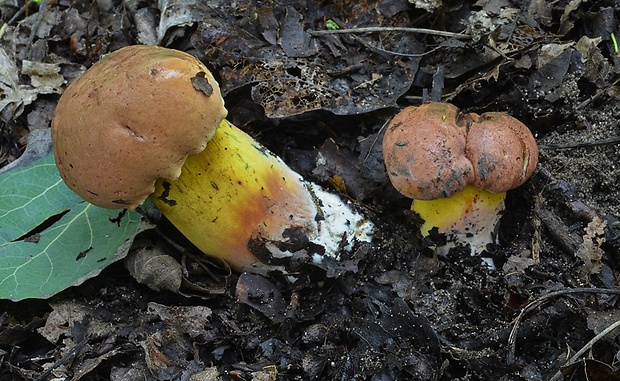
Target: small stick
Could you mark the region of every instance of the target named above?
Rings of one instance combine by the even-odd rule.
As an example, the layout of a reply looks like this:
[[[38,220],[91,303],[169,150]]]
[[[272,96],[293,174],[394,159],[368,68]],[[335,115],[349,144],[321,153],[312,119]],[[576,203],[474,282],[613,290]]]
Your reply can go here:
[[[615,329],[620,325],[620,319],[609,326],[594,337],[586,344],[576,353],[569,360],[564,366],[568,366],[576,363],[580,356],[584,354],[588,350],[598,341]],[[557,381],[561,379],[562,375],[561,370],[558,370],[554,376],[548,380],[551,381]]]
[[[553,144],[539,145],[539,149],[546,150],[570,149],[577,148],[591,147],[598,146],[611,145],[620,143],[620,136],[614,136],[609,138],[597,140],[586,142],[575,143],[557,144]]]
[[[444,31],[422,28],[392,27],[361,27],[355,28],[329,30],[324,30],[316,31],[310,30],[306,32],[313,36],[319,36],[337,34],[371,33],[384,32],[402,32],[426,34],[453,38],[463,40],[470,40],[471,36],[469,35]]]
[[[506,356],[507,363],[511,365],[515,363],[516,357],[515,353],[516,351],[516,339],[518,328],[526,313],[542,305],[550,299],[560,296],[571,294],[585,293],[602,294],[613,294],[620,295],[620,290],[603,288],[575,288],[573,289],[567,289],[551,292],[531,302],[524,307],[514,321],[514,324],[509,336],[508,343],[508,352]]]
[[[39,6],[39,11],[38,11],[36,19],[32,27],[32,28],[29,40],[29,44],[32,45],[36,36],[37,31],[42,21],[44,14],[47,10],[49,4],[49,0],[42,0]]]

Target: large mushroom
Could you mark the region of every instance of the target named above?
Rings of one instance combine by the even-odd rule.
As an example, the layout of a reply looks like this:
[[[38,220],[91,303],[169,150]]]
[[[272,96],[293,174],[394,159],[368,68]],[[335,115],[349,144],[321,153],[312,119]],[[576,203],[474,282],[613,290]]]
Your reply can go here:
[[[428,103],[417,107],[411,106],[404,109],[393,118],[386,131],[382,144],[386,168],[391,182],[398,191],[413,200],[411,209],[419,214],[424,221],[420,232],[427,237],[433,228],[446,235],[449,244],[441,247],[440,252],[444,253],[455,245],[470,245],[472,255],[484,251],[489,243],[496,243],[496,227],[503,210],[506,191],[519,187],[534,173],[538,160],[538,151],[536,142],[530,131],[523,123],[504,113],[492,112],[481,114],[462,114],[456,106],[446,103]]]
[[[189,54],[171,49],[149,46],[128,46],[107,55],[74,81],[61,96],[52,123],[52,135],[56,162],[62,177],[69,187],[89,202],[107,208],[136,208],[148,197],[179,230],[204,253],[224,259],[236,270],[263,273],[285,266],[294,251],[305,250],[311,258],[320,261],[323,255],[337,255],[341,247],[351,247],[355,239],[368,240],[372,225],[339,198],[304,180],[281,160],[246,134],[225,120],[227,112],[217,83],[205,65]]]

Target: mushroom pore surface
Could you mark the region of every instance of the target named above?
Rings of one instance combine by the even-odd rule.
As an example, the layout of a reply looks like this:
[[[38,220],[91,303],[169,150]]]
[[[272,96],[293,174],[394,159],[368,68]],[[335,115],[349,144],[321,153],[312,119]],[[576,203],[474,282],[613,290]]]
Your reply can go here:
[[[520,186],[533,174],[538,161],[538,151],[536,142],[530,131],[524,124],[504,113],[462,114],[456,106],[446,103],[428,103],[417,107],[411,106],[404,109],[394,117],[387,129],[383,141],[384,160],[389,177],[395,188],[401,193],[411,198],[426,200],[449,197],[462,190],[469,184],[496,194]]]
[[[70,188],[92,204],[108,208],[136,208],[153,190],[155,181],[159,178],[174,180],[179,176],[186,157],[202,151],[227,113],[217,82],[207,68],[194,57],[181,51],[151,46],[128,46],[105,56],[71,84],[61,96],[52,121],[52,136],[56,162],[62,177]]]

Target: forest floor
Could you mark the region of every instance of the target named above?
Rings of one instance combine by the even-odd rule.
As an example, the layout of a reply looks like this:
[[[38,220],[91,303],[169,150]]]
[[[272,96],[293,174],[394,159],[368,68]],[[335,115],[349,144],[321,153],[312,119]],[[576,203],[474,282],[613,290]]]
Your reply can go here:
[[[208,6],[188,1],[57,1],[30,2],[27,14],[17,1],[0,1],[1,29],[0,46],[8,60],[1,68],[17,70],[20,86],[30,89],[29,98],[5,104],[0,116],[0,168],[19,158],[32,131],[48,128],[62,89],[102,55],[130,44],[160,45],[189,52],[208,64],[220,82],[231,122],[244,129],[307,178],[353,201],[377,227],[371,244],[358,244],[346,262],[308,270],[298,283],[228,272],[220,263],[203,260],[197,268],[195,250],[163,220],[146,238],[166,237],[165,250],[191,267],[181,293],[153,290],[135,281],[121,260],[105,269],[100,275],[47,299],[0,301],[0,380],[562,380],[618,380],[619,330],[605,330],[620,320],[618,292],[620,244],[620,144],[620,55],[614,38],[620,38],[618,0],[588,1],[499,0],[461,1],[412,0],[316,1],[210,1]],[[488,253],[497,266],[493,270],[458,247],[444,257],[436,257],[418,236],[418,223],[408,210],[411,201],[394,191],[384,169],[380,141],[386,124],[401,108],[431,99],[450,102],[465,112],[503,111],[519,119],[531,129],[540,147],[540,164],[529,182],[509,193],[499,231],[499,245]],[[52,64],[62,76],[61,84],[36,87],[31,63]],[[8,85],[0,79],[0,103]],[[243,287],[259,292],[240,298]],[[401,28],[426,28],[415,33]],[[370,31],[351,28],[376,27]]]

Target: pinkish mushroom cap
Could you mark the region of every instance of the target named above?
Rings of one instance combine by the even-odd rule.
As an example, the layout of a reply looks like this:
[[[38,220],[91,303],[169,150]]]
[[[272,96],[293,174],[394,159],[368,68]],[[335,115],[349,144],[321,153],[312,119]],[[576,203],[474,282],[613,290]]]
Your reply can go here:
[[[504,192],[522,185],[533,173],[538,161],[538,151],[536,142],[529,129],[522,123],[505,113],[461,114],[458,108],[448,103],[428,103],[418,107],[407,107],[394,117],[385,134],[383,141],[384,160],[390,180],[399,192],[411,198],[426,200],[449,197],[463,190],[468,184],[495,193]]]
[[[472,162],[475,174],[473,184],[476,188],[488,190],[493,193],[498,193],[519,187],[532,175],[538,162],[538,150],[536,142],[529,129],[521,122],[505,113],[489,112],[481,115],[475,122],[471,123],[467,137],[465,156]]]

